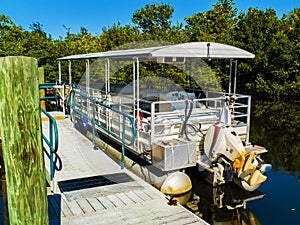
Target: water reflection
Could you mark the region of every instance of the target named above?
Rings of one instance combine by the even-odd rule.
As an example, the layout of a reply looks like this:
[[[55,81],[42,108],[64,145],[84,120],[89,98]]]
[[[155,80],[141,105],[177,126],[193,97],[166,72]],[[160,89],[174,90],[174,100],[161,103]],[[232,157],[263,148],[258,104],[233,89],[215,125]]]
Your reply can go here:
[[[202,179],[199,179],[199,175],[195,170],[189,169],[187,172],[192,180],[193,186],[193,195],[190,201],[186,205],[187,208],[203,219],[210,224],[214,225],[215,224],[225,225],[226,224],[247,224],[256,225],[261,224],[250,209],[247,209],[247,202],[262,198],[264,197],[264,193],[257,190],[253,192],[249,192],[242,189],[233,183],[223,185],[216,187],[212,187],[209,183]]]
[[[282,168],[293,175],[300,172],[300,101],[295,101],[293,102],[255,102],[252,104],[251,127],[250,139],[252,143],[261,145],[269,149],[268,153],[263,155],[264,160],[271,163],[275,172]]]
[[[214,188],[205,181],[199,179],[199,174],[194,173],[193,170],[186,170],[193,182],[193,194],[191,199],[185,206],[211,224],[295,224],[299,224],[299,211],[298,207],[300,194],[300,111],[300,101],[293,102],[252,102],[251,128],[250,139],[252,143],[266,147],[270,151],[261,157],[273,166],[272,172],[268,174],[268,180],[261,186],[259,191],[251,192],[247,192],[233,184],[222,185]]]

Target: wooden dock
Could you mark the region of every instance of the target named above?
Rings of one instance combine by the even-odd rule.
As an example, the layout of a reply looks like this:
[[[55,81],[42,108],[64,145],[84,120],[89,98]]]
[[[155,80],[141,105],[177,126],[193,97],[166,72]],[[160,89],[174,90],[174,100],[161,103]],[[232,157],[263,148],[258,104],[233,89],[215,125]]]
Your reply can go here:
[[[179,224],[208,224],[180,205],[174,206],[169,206],[166,196],[152,186],[141,179],[127,169],[122,170],[120,165],[107,155],[100,149],[94,149],[92,143],[88,139],[75,129],[69,119],[65,119],[57,120],[59,135],[59,148],[58,153],[62,160],[62,170],[55,173],[55,178],[56,184],[53,193],[49,193],[48,198],[49,203],[48,207],[50,224]],[[44,133],[48,129],[46,120],[43,124]]]

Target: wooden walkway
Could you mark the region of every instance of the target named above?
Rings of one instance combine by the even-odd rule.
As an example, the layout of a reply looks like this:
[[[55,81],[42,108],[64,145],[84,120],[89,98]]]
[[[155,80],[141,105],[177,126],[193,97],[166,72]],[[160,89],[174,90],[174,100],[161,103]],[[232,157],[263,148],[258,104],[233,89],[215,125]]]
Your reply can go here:
[[[56,184],[56,190],[48,195],[50,224],[139,224],[208,224],[181,206],[169,206],[165,195],[126,169],[122,170],[119,164],[112,159],[100,149],[94,150],[91,142],[79,132],[73,128],[73,124],[67,119],[57,120],[59,135],[59,148],[58,153],[62,160],[63,166],[62,170],[55,173]],[[46,120],[43,124],[43,130],[47,131],[47,124]]]

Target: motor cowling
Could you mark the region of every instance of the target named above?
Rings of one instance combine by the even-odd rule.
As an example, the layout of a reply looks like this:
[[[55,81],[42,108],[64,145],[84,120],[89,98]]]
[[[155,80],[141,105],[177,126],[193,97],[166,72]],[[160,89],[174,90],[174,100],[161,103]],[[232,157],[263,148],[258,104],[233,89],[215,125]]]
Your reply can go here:
[[[224,125],[225,124],[217,124],[210,126],[207,132],[204,142],[204,152],[209,159],[213,162],[214,162],[222,155],[226,156],[226,158],[233,162],[235,159],[239,157],[245,153],[245,150],[242,142],[240,138],[235,132],[232,127]]]

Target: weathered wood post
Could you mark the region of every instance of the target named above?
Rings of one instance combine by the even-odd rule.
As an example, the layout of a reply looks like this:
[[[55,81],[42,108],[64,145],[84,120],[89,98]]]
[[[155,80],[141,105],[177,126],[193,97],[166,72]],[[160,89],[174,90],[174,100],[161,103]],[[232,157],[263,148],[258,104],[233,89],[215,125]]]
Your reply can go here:
[[[0,59],[0,127],[2,138],[2,147],[6,176],[9,219],[10,224],[49,224],[45,172],[44,165],[41,132],[41,123],[39,105],[39,91],[38,87],[39,81],[39,75],[36,59],[25,57],[5,57]]]

